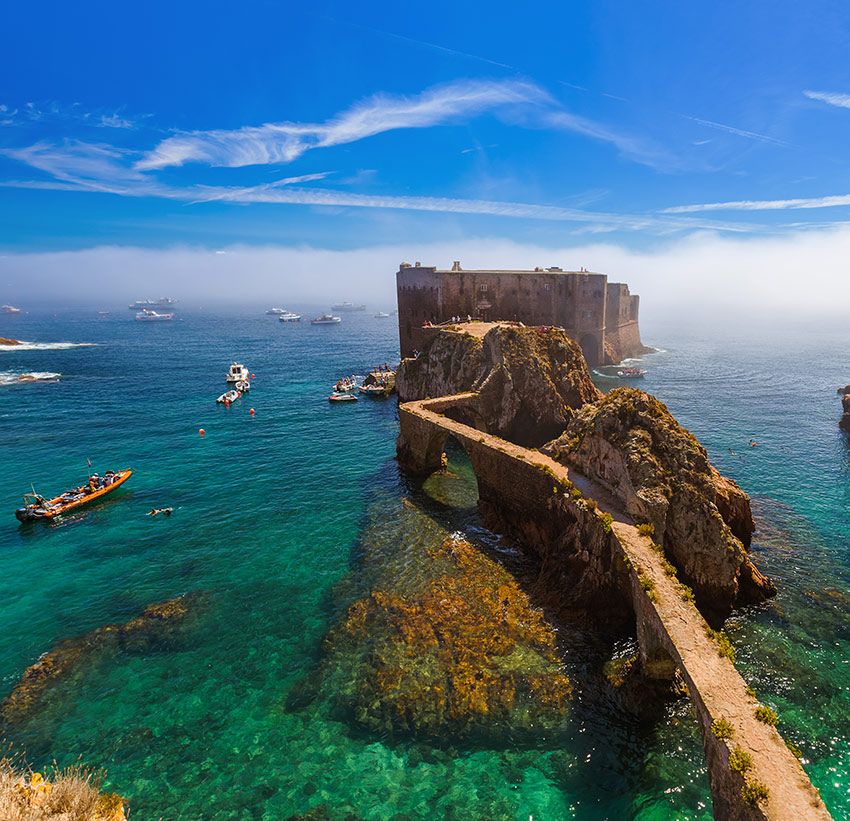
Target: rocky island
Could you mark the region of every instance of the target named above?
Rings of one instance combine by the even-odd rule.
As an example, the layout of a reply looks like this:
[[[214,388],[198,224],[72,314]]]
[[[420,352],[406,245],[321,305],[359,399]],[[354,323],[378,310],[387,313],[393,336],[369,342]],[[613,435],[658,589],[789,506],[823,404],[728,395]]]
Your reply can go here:
[[[850,432],[850,384],[842,388],[839,388],[838,392],[841,396],[842,400],[842,416],[839,422],[839,427],[848,432]]]
[[[4,337],[0,337],[0,345],[7,346],[16,346],[22,344],[19,340]]]

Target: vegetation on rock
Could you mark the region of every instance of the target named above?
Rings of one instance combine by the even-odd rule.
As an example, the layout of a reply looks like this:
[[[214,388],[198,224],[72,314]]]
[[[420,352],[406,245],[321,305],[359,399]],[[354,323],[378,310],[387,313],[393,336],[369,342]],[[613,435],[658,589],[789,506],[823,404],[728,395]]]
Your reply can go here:
[[[755,716],[757,720],[770,726],[776,726],[778,723],[778,714],[771,707],[764,705],[759,705],[755,711]]]
[[[17,764],[8,758],[0,758],[0,817],[6,821],[122,821],[126,818],[124,800],[118,795],[100,792],[102,773],[91,771],[78,766],[62,769],[55,768],[45,776]]]

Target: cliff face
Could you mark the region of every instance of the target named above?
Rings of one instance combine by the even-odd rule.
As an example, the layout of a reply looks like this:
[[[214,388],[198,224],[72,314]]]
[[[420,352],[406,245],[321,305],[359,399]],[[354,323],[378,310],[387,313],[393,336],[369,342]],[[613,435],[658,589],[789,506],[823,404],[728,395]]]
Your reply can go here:
[[[478,392],[476,425],[488,431],[521,444],[540,445],[562,431],[571,417],[573,410],[602,396],[594,385],[579,346],[560,330],[531,328],[509,325],[494,325],[482,338],[469,333],[447,330],[438,333],[418,358],[403,360],[395,382],[402,402],[469,391]]]
[[[839,426],[844,430],[850,432],[850,384],[842,389],[839,389],[839,392],[842,396],[842,404],[843,414],[841,419],[839,422]]]
[[[586,405],[574,415],[563,434],[544,448],[551,456],[573,467],[609,490],[635,519],[653,525],[656,543],[662,545],[669,560],[677,567],[681,580],[693,588],[702,610],[723,616],[737,603],[762,600],[776,592],[771,583],[753,566],[746,550],[754,527],[748,497],[735,483],[721,476],[709,463],[706,452],[693,435],[679,425],[663,404],[640,390],[616,389],[600,400]]]

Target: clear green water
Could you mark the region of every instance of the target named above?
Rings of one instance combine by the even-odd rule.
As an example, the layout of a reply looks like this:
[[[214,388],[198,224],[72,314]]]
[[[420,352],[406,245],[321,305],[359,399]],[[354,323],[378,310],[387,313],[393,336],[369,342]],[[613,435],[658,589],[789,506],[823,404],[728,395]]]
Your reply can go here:
[[[0,337],[97,343],[94,347],[0,352],[0,372],[51,371],[64,375],[57,383],[0,388],[0,533],[0,690],[9,691],[26,667],[61,639],[133,617],[147,605],[187,591],[207,591],[205,603],[182,644],[144,654],[111,654],[87,665],[53,692],[41,711],[9,735],[36,763],[84,761],[108,769],[108,785],[130,798],[133,818],[283,818],[324,805],[331,817],[394,818],[710,818],[711,809],[698,732],[685,701],[670,706],[661,722],[643,725],[616,707],[600,685],[599,667],[610,648],[576,625],[559,625],[567,669],[579,685],[568,734],[521,746],[509,737],[481,745],[368,736],[317,699],[292,706],[300,687],[321,658],[321,638],[348,602],[370,583],[358,559],[366,550],[391,566],[417,561],[411,546],[459,529],[486,550],[497,544],[476,519],[474,479],[460,455],[452,459],[453,475],[414,488],[398,473],[393,457],[397,422],[394,402],[360,400],[355,406],[331,406],[324,398],[336,377],[397,356],[395,325],[364,315],[349,315],[338,328],[285,325],[255,312],[223,317],[187,313],[175,324],[140,325],[118,310],[111,317],[49,312],[0,319]],[[735,615],[730,626],[744,673],[781,716],[781,729],[804,749],[807,769],[836,818],[850,818],[850,669],[850,537],[850,451],[836,426],[840,406],[834,388],[850,380],[842,365],[850,330],[744,328],[717,338],[658,325],[645,334],[668,350],[649,359],[646,386],[704,441],[716,463],[753,494],[762,520],[757,559],[781,587],[777,601]],[[44,492],[62,489],[83,477],[87,455],[99,469],[130,464],[137,472],[120,497],[59,525],[20,528],[11,513],[31,480]],[[233,357],[245,361],[257,375],[255,392],[228,410],[213,405]],[[151,506],[174,505],[172,519],[145,517]]]

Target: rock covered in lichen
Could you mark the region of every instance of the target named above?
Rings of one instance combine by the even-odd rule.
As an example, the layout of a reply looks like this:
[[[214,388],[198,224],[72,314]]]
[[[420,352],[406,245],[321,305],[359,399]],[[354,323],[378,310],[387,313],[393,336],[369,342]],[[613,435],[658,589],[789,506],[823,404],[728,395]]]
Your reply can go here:
[[[564,726],[572,687],[560,664],[554,632],[508,572],[466,541],[451,537],[427,551],[436,572],[417,594],[378,589],[351,604],[343,620],[328,635],[324,643],[328,654],[320,676],[337,706],[370,731],[385,733],[411,733],[435,737],[517,733],[525,731],[534,734]]]
[[[397,376],[397,387],[401,401],[432,398],[470,391],[478,392],[476,423],[490,432],[522,444],[539,445],[563,431],[573,410],[600,397],[600,393],[594,385],[579,346],[560,329],[527,327],[509,324],[494,324],[482,338],[463,331],[447,329],[437,332],[427,348],[415,359],[403,360]]]
[[[719,614],[727,613],[735,603],[762,600],[775,592],[772,584],[753,566],[746,549],[753,527],[748,497],[735,483],[719,475],[710,464],[705,450],[691,433],[679,425],[664,405],[655,398],[637,389],[620,388],[577,411],[563,435],[547,445],[546,450],[557,459],[572,466],[610,491],[636,520],[652,524],[657,542],[663,546],[670,561],[678,568],[681,579],[693,588],[702,609]]]

